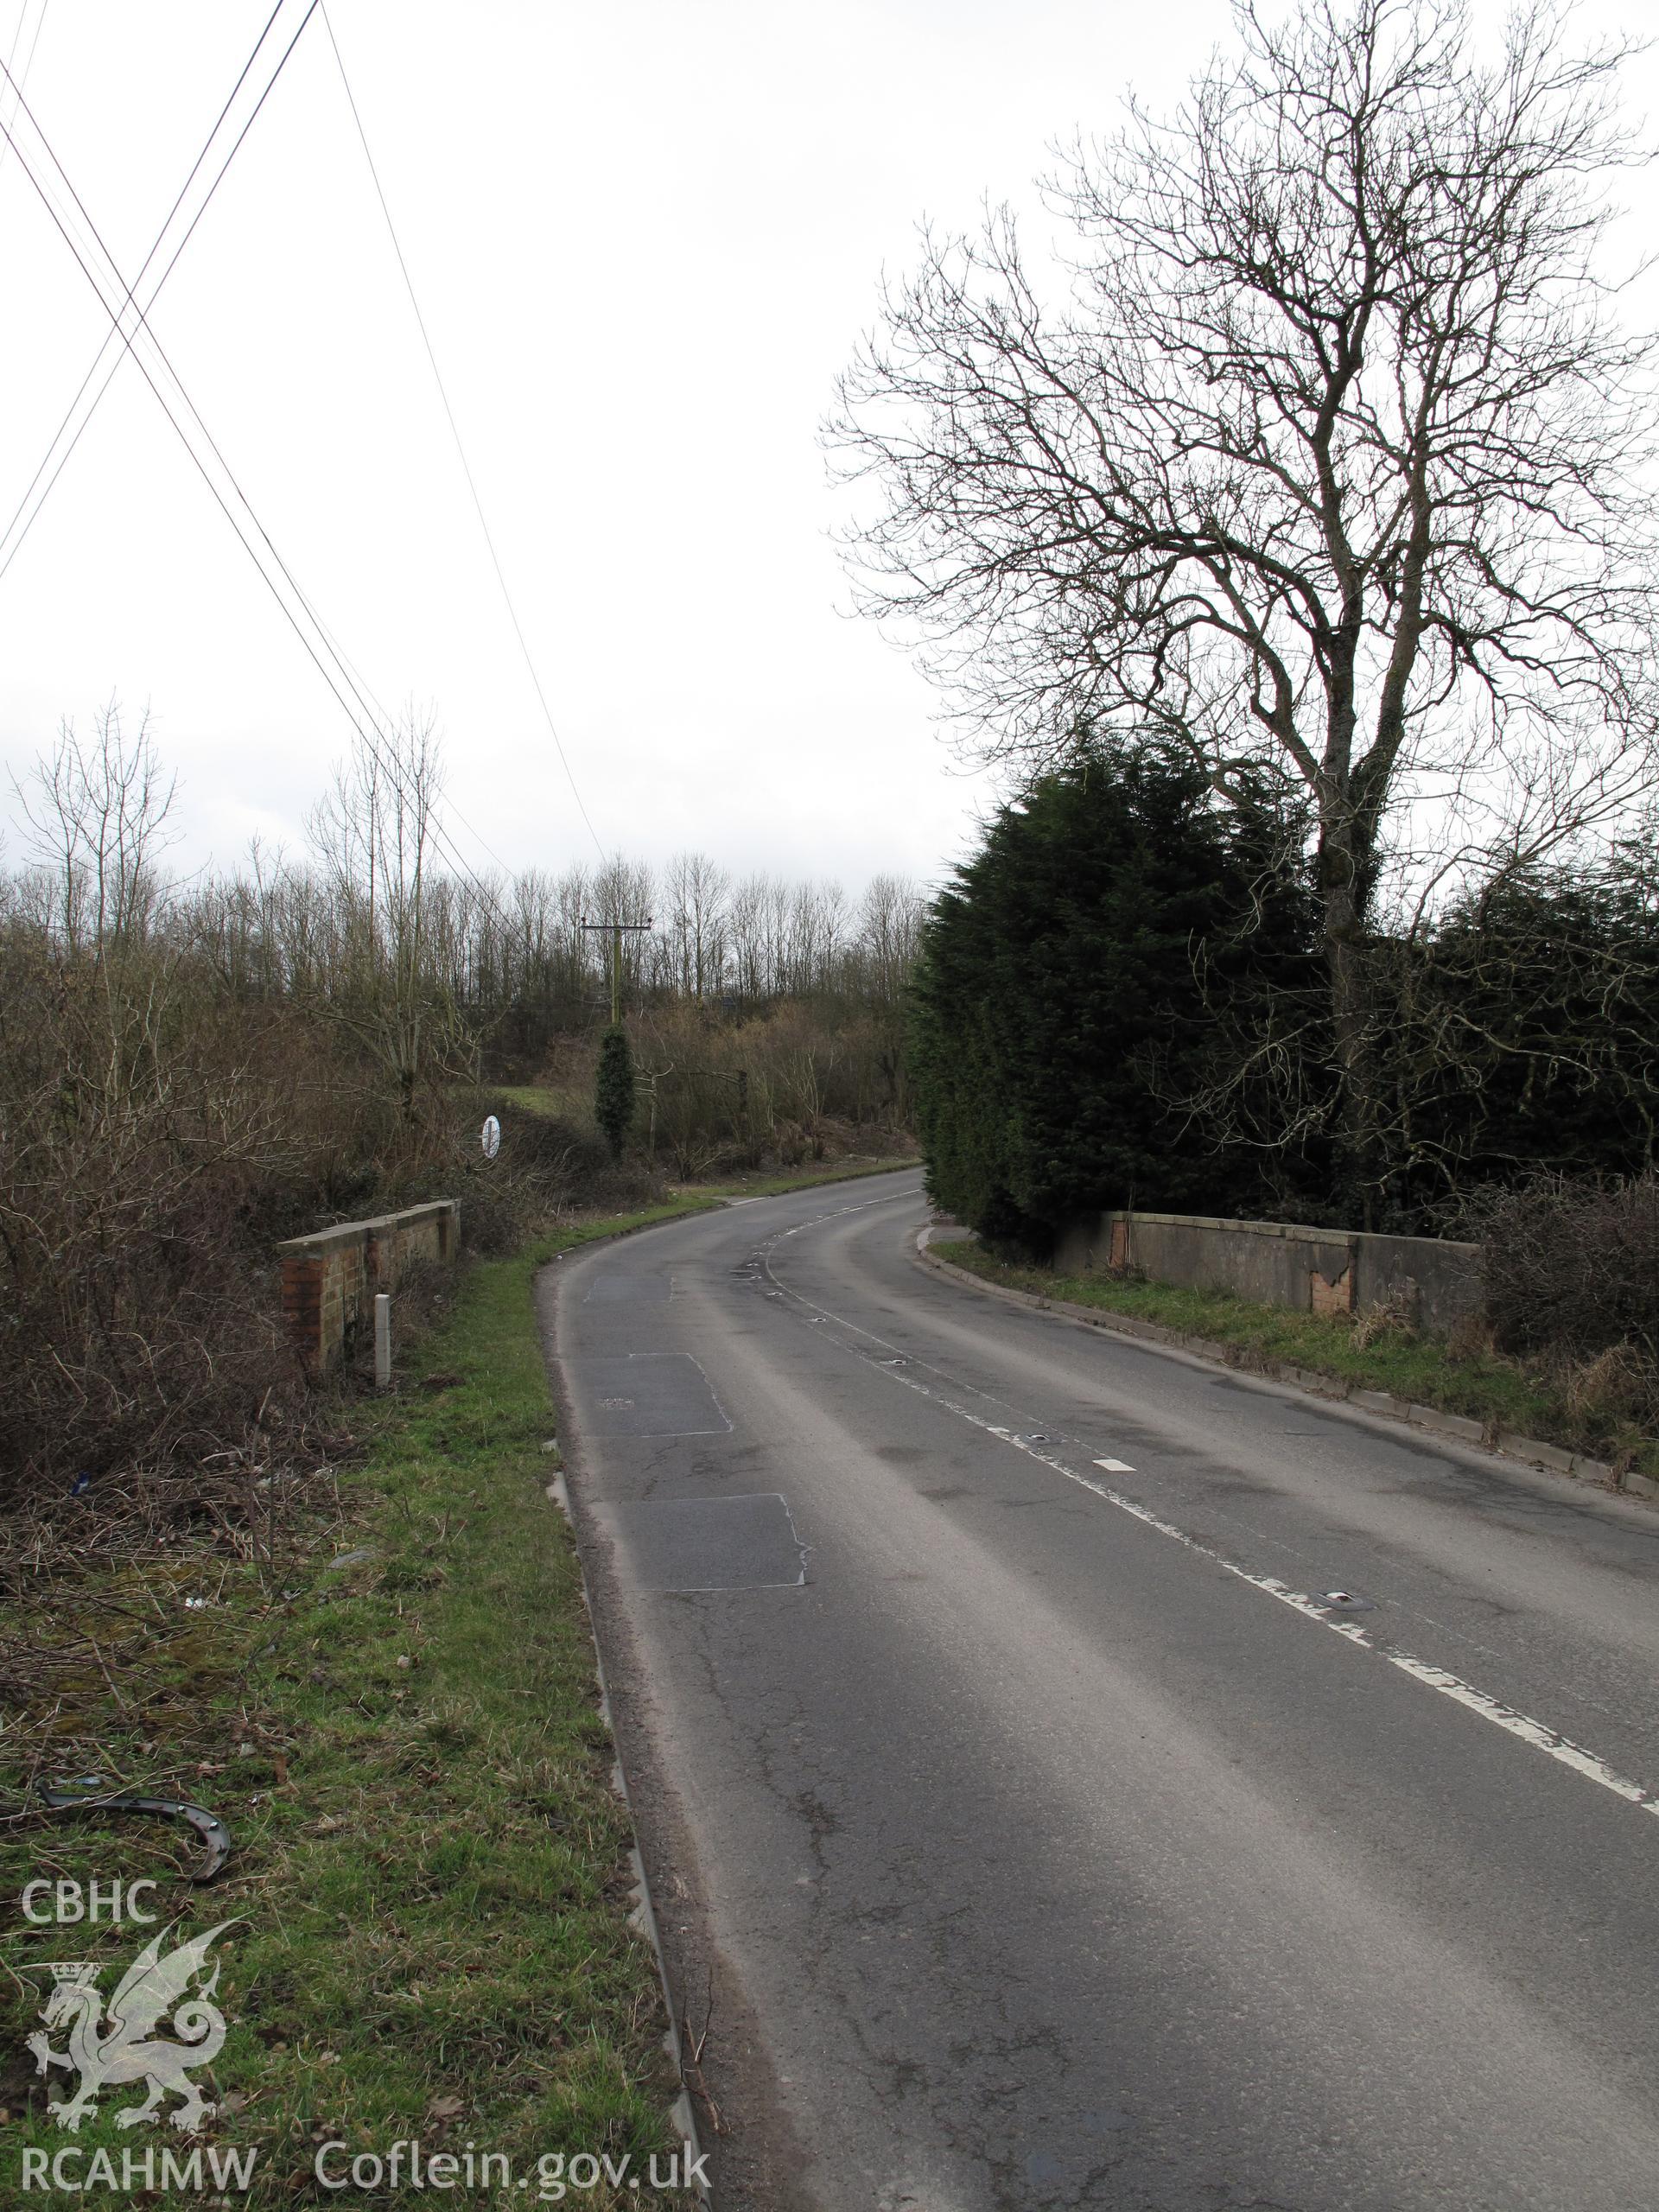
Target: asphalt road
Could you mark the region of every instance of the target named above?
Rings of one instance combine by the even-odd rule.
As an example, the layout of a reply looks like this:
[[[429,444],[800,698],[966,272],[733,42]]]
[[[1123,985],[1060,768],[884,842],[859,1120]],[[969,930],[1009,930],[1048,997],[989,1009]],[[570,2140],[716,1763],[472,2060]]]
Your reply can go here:
[[[916,1173],[743,1205],[563,1261],[543,1278],[579,1532],[676,1992],[724,2128],[716,2153],[721,2212],[1005,2212],[1034,2206],[1239,2212],[1652,2212],[1659,2204],[1659,1815],[1640,1793],[1659,1789],[1659,1515],[951,1284],[913,1257],[927,1210]]]

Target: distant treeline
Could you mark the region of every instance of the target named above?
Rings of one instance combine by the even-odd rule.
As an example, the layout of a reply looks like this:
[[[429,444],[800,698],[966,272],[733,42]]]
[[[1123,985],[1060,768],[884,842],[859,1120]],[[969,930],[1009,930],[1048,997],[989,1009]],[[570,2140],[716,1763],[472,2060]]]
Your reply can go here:
[[[533,1065],[556,1036],[586,1030],[608,1014],[613,940],[607,925],[621,923],[619,995],[626,1008],[687,1000],[751,1014],[779,1000],[843,1001],[896,1008],[917,948],[924,903],[915,887],[902,878],[880,874],[855,899],[835,880],[791,880],[766,874],[735,878],[703,855],[684,854],[659,868],[622,860],[551,874],[532,868],[512,876],[462,877],[434,863],[421,890],[421,957],[431,977],[497,1057]],[[349,888],[337,872],[307,864],[262,864],[257,854],[249,868],[198,887],[170,901],[170,926],[184,929],[238,995],[329,997],[358,972],[372,911],[370,870]],[[382,916],[396,929],[404,914]]]
[[[269,1265],[273,1238],[438,1193],[460,1198],[468,1240],[500,1249],[563,1205],[639,1200],[658,1176],[893,1147],[904,1124],[903,999],[923,910],[912,887],[882,877],[854,900],[835,884],[729,878],[707,858],[480,880],[459,866],[442,821],[436,746],[418,728],[356,752],[309,821],[303,861],[253,855],[235,872],[181,878],[166,865],[172,789],[146,732],[130,738],[111,712],[86,741],[68,728],[22,785],[23,831],[0,879],[0,1469],[104,1466],[235,1437],[284,1364]],[[623,934],[620,993],[639,1074],[636,1123],[618,1163],[594,1133],[593,1059],[610,1012],[610,932],[582,926],[648,922]],[[481,1160],[479,1120],[498,1104],[506,1129],[499,1159]],[[509,1102],[491,1090],[503,1082],[536,1086]]]

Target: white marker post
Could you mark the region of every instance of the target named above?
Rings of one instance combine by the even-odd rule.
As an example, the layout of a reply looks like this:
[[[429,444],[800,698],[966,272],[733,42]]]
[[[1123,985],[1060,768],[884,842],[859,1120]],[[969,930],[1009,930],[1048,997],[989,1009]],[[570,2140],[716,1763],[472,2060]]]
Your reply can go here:
[[[391,1299],[389,1294],[376,1294],[374,1324],[375,1343],[375,1378],[378,1388],[387,1389],[391,1382]]]

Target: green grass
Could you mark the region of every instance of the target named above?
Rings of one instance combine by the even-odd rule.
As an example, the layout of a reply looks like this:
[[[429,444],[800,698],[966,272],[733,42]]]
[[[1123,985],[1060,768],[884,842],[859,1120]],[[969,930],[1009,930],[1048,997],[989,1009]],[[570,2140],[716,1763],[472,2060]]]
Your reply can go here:
[[[1294,1365],[1357,1388],[1376,1390],[1482,1422],[1491,1437],[1501,1427],[1595,1456],[1625,1460],[1646,1471],[1659,1471],[1659,1443],[1639,1435],[1616,1417],[1571,1406],[1560,1387],[1545,1373],[1484,1350],[1455,1354],[1444,1344],[1399,1328],[1384,1328],[1366,1340],[1351,1320],[1260,1305],[1232,1294],[1095,1274],[1060,1275],[1048,1268],[1009,1264],[969,1240],[933,1244],[939,1257],[989,1281],[1055,1300],[1115,1313],[1221,1344],[1246,1366]]]
[[[545,1117],[556,1117],[568,1111],[568,1103],[561,1095],[544,1086],[525,1085],[490,1085],[490,1092],[525,1111]]]
[[[0,1980],[0,2202],[17,2196],[24,2149],[134,2150],[190,2147],[169,2130],[116,2128],[137,2092],[112,2093],[73,2138],[45,2117],[44,2099],[73,2086],[60,2069],[41,2084],[24,2049],[60,1958],[98,1961],[106,1997],[147,1929],[26,1925],[15,1903],[29,1880],[159,1880],[154,1904],[179,1941],[229,1919],[219,1993],[231,2031],[208,2078],[221,2107],[203,2145],[257,2152],[251,2207],[332,2200],[310,2177],[317,2145],[337,2138],[353,2153],[417,2136],[430,2152],[505,2152],[517,2177],[545,2155],[668,2153],[672,2076],[654,1959],[632,1924],[627,1817],[611,1785],[613,1753],[598,1707],[593,1645],[569,1525],[547,1495],[554,1423],[533,1310],[534,1274],[556,1254],[608,1236],[718,1208],[721,1189],[693,1189],[629,1215],[561,1225],[517,1257],[473,1264],[457,1278],[429,1334],[401,1356],[396,1395],[322,1406],[335,1471],[300,1486],[269,1559],[239,1526],[186,1532],[165,1555],[44,1577],[0,1618],[0,1686],[14,1691],[0,1740],[0,1892],[13,1900]],[[92,1772],[119,1787],[207,1803],[231,1825],[236,1853],[211,1888],[188,1882],[196,1850],[167,1823],[129,1818],[16,1816],[32,1779]],[[679,2194],[598,2189],[574,2199],[594,2207],[682,2202]],[[836,1179],[834,1167],[730,1186],[749,1196]],[[472,2190],[473,2204],[536,2202],[531,2190]],[[430,2193],[381,2187],[375,2203],[429,2202]],[[200,2205],[195,2191],[163,2190],[148,2202]]]
[[[849,1158],[810,1168],[728,1177],[715,1184],[675,1186],[687,1195],[705,1192],[722,1196],[756,1196],[785,1194],[793,1191],[897,1172],[922,1165],[919,1154],[902,1154],[878,1159],[857,1160]]]
[[[206,2141],[257,2149],[251,2205],[327,2201],[309,2177],[316,2144],[337,2137],[357,2151],[418,2135],[431,2152],[505,2152],[520,2173],[544,2154],[666,2152],[675,2082],[661,2044],[665,2024],[652,1952],[629,1921],[628,1819],[610,1783],[613,1753],[598,1707],[592,1642],[569,1526],[547,1495],[552,1417],[531,1303],[535,1268],[559,1249],[718,1203],[697,1197],[558,1232],[521,1257],[472,1267],[391,1399],[349,1408],[362,1452],[330,1510],[300,1515],[274,1567],[202,1550],[80,1580],[60,1631],[91,1635],[120,1665],[60,1677],[58,1716],[37,1713],[17,1743],[53,1772],[96,1767],[130,1785],[199,1798],[229,1821],[238,1847],[228,1871],[210,1890],[189,1888],[178,1871],[191,1855],[164,1824],[80,1817],[0,1830],[0,1884],[14,1900],[34,1877],[162,1878],[156,1905],[184,1935],[233,1917],[218,1999],[233,2025],[211,2075],[225,2104]],[[14,1906],[3,1999],[0,2196],[16,2190],[25,2145],[134,2146],[181,2141],[168,2130],[117,2131],[118,2094],[72,2139],[47,2119],[22,2038],[35,2024],[46,1961],[69,1956],[105,1961],[105,1993],[143,1938],[133,1929],[23,1928]],[[678,2195],[598,2190],[582,2203],[680,2202]],[[531,2190],[472,2192],[470,2202],[534,2202]],[[121,1634],[146,1608],[152,1630],[130,1649]],[[374,2202],[415,2202],[416,2193],[381,2189]],[[153,2202],[200,2203],[194,2193],[166,2191]],[[369,1554],[331,1572],[337,1552]]]

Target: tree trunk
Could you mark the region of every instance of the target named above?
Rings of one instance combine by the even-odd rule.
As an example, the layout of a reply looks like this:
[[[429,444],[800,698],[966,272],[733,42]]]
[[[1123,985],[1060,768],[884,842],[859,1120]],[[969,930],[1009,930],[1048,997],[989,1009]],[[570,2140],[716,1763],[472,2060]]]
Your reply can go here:
[[[1330,982],[1333,1043],[1341,1088],[1338,1128],[1338,1188],[1348,1187],[1360,1203],[1363,1229],[1374,1229],[1383,1167],[1378,1148],[1377,1073],[1373,1029],[1372,976],[1367,946],[1364,907],[1369,869],[1355,849],[1357,837],[1351,825],[1328,823],[1319,842],[1319,880],[1325,962]]]

